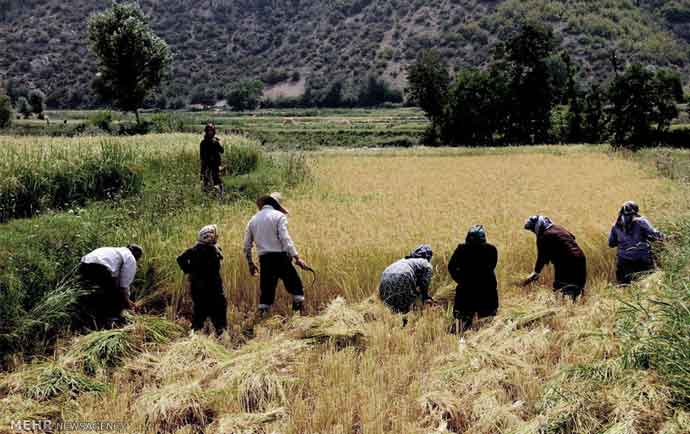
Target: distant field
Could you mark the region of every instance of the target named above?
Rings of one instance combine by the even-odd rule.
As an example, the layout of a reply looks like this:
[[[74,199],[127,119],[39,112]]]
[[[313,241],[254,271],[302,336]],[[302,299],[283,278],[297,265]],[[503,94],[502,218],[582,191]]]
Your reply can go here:
[[[266,147],[285,149],[312,149],[324,146],[353,147],[411,146],[417,144],[428,123],[422,112],[414,107],[393,109],[318,109],[264,110],[243,113],[223,112],[180,112],[144,113],[142,118],[159,125],[163,132],[172,127],[177,131],[201,134],[206,123],[211,122],[216,123],[220,134],[240,134],[256,140]],[[83,134],[80,129],[87,128],[86,134],[106,134],[94,126],[98,111],[49,111],[49,122],[35,119],[17,120],[14,129],[15,134],[46,135],[62,135]],[[134,122],[134,116],[113,112],[111,116],[114,131],[121,124]]]

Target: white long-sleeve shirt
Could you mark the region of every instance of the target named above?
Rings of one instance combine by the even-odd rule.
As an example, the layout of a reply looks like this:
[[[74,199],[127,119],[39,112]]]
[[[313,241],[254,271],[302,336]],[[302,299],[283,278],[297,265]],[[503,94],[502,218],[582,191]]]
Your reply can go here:
[[[268,204],[255,214],[249,222],[246,229],[244,243],[244,253],[246,258],[251,262],[252,248],[255,243],[257,250],[257,254],[261,256],[268,253],[280,252],[284,252],[293,257],[298,256],[298,252],[288,232],[288,224],[287,217],[281,212],[276,210]]]
[[[113,277],[117,279],[119,287],[129,289],[135,277],[137,269],[137,263],[135,257],[128,248],[124,247],[117,248],[113,247],[103,247],[95,250],[81,258],[81,263],[92,264],[99,264],[105,266],[111,273]]]

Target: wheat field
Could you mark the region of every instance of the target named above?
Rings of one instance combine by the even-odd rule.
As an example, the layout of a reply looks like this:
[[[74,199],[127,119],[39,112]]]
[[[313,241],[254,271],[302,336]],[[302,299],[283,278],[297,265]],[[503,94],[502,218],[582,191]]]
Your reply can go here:
[[[223,273],[230,306],[231,333],[218,340],[197,335],[156,344],[146,343],[120,367],[95,374],[107,387],[107,393],[85,393],[54,408],[32,397],[30,388],[19,379],[3,383],[15,393],[1,403],[19,414],[57,414],[66,420],[128,421],[128,432],[248,434],[253,433],[309,434],[592,433],[680,433],[690,426],[688,414],[673,411],[669,392],[649,373],[628,371],[620,362],[616,315],[623,290],[611,286],[615,253],[606,247],[607,234],[622,202],[633,198],[652,221],[661,225],[690,210],[687,191],[628,160],[594,147],[493,150],[477,152],[457,150],[327,151],[309,155],[313,181],[284,195],[290,212],[290,230],[303,256],[318,272],[315,283],[305,274],[308,316],[289,316],[287,297],[282,292],[272,317],[257,325],[250,339],[241,333],[252,320],[259,282],[249,276],[240,250],[246,221],[255,210],[249,202],[200,211],[191,209],[185,226],[174,232],[152,229],[131,235],[144,245],[151,260],[172,257],[193,243],[197,229],[206,223],[218,223],[225,256]],[[495,320],[483,322],[460,338],[446,332],[451,322],[448,308],[439,307],[411,314],[407,327],[373,297],[381,270],[420,243],[430,243],[435,251],[432,295],[447,292],[450,281],[445,268],[452,251],[472,224],[482,223],[499,251],[498,277],[501,308]],[[536,256],[534,235],[522,230],[524,220],[535,212],[544,214],[573,231],[587,256],[590,273],[586,297],[574,305],[551,294],[549,271],[542,278],[541,285],[525,291],[513,283],[530,272]],[[184,303],[182,275],[175,275],[165,283]],[[54,355],[57,366],[71,366],[69,350]]]

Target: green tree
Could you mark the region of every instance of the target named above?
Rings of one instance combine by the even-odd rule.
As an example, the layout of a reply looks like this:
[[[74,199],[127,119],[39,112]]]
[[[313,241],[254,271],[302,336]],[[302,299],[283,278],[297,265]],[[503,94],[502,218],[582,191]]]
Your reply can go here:
[[[28,97],[29,104],[31,104],[32,112],[40,117],[42,116],[45,109],[46,96],[41,90],[35,89],[29,92]]]
[[[607,119],[605,110],[606,102],[606,96],[599,85],[594,84],[584,97],[583,104],[583,140],[588,143],[599,143],[605,139],[607,124]]]
[[[10,97],[6,95],[0,94],[0,129],[9,127],[12,123],[14,114],[13,113]]]
[[[102,92],[105,100],[112,100],[113,106],[123,111],[134,112],[139,123],[140,120],[138,111],[149,92],[160,84],[172,60],[172,55],[168,44],[152,32],[144,14],[136,3],[114,4],[112,8],[94,16],[89,20],[88,35],[92,50],[98,58],[99,85],[95,88]]]
[[[500,124],[501,114],[502,90],[497,76],[491,73],[475,69],[468,69],[459,72],[449,90],[447,116],[442,128],[442,139],[447,143],[475,146],[492,144]]]
[[[450,81],[447,64],[442,60],[438,51],[434,50],[426,50],[420,54],[415,63],[409,67],[407,74],[409,99],[420,107],[431,121],[430,133],[432,138],[438,137],[440,128],[445,119],[445,113],[448,102],[448,93]]]
[[[653,71],[638,64],[634,64],[612,81],[609,91],[611,126],[614,138],[614,145],[621,146],[634,150],[654,144],[658,144],[664,132],[668,130],[672,119],[678,116],[678,110],[676,104],[682,102],[683,98],[682,85],[678,74],[665,70]]]
[[[508,117],[505,127],[505,141],[517,143],[537,143],[547,141],[551,120],[551,111],[558,100],[561,92],[559,88],[560,84],[555,81],[553,74],[554,67],[550,58],[553,54],[556,45],[552,29],[541,24],[529,22],[522,25],[518,33],[509,40],[505,45],[499,46],[496,52],[496,66],[504,69],[508,82],[508,91],[505,102]]]
[[[21,114],[25,119],[29,118],[31,114],[33,111],[33,109],[28,101],[25,97],[22,96],[17,99],[16,108],[17,112]]]
[[[231,85],[226,95],[227,104],[235,111],[254,110],[259,106],[263,95],[264,85],[260,80],[242,80]]]

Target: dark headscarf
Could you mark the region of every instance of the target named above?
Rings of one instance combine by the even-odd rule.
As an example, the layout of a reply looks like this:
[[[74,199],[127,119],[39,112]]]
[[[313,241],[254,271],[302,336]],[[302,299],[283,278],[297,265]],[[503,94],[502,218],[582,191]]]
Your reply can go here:
[[[208,136],[210,132],[216,133],[216,128],[214,124],[213,123],[209,123],[205,126],[204,131],[205,135]]]
[[[478,244],[486,244],[486,233],[484,227],[481,225],[476,225],[471,227],[466,237],[466,243],[475,245]]]
[[[620,209],[618,219],[616,224],[620,227],[624,228],[625,232],[630,232],[633,223],[635,219],[640,217],[639,210],[639,206],[635,202],[631,201],[626,201]]]
[[[552,227],[553,225],[552,221],[547,217],[539,215],[535,215],[528,218],[524,225],[524,229],[529,230],[533,232],[537,235],[541,234],[544,231]]]
[[[409,255],[404,258],[407,259],[411,259],[416,258],[425,259],[430,262],[433,256],[433,252],[431,246],[424,244],[414,249]]]

